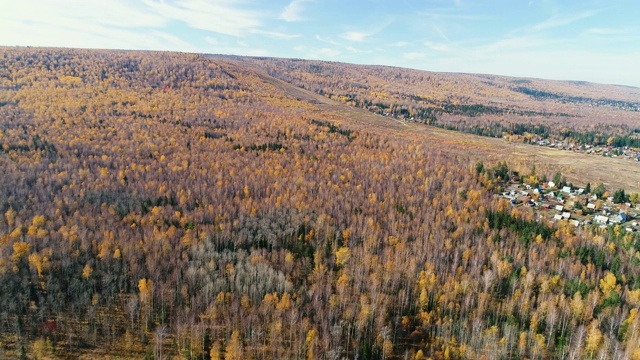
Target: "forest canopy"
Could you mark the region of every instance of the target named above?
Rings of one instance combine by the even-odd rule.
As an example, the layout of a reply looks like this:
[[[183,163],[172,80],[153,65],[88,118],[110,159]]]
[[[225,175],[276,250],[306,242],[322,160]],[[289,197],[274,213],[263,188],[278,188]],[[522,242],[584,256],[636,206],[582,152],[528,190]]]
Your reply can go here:
[[[640,239],[618,227],[582,230],[539,223],[533,213],[494,197],[491,190],[498,180],[464,158],[444,151],[437,143],[369,130],[336,113],[320,111],[312,104],[288,96],[260,71],[227,59],[175,53],[27,48],[0,48],[0,236],[0,356],[72,357],[80,353],[138,357],[201,359],[305,359],[611,358],[640,358]]]

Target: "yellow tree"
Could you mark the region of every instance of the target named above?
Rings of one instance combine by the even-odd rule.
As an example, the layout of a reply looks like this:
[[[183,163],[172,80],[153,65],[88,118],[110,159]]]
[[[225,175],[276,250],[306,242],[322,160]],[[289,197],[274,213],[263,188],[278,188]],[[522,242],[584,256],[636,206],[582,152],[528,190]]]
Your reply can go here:
[[[225,355],[224,360],[240,360],[244,359],[243,356],[243,347],[242,342],[240,336],[240,332],[237,330],[233,330],[230,338],[225,350]]]
[[[603,336],[599,328],[599,321],[594,319],[590,324],[587,332],[587,336],[585,340],[585,350],[592,356],[598,349],[603,339]]]

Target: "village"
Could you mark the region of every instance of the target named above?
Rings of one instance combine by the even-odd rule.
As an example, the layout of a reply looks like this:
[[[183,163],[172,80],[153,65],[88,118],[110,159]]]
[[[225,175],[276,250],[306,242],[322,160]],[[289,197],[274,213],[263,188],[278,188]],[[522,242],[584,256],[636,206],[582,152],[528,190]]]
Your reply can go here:
[[[640,149],[633,148],[628,146],[622,147],[617,147],[601,145],[585,145],[587,144],[580,145],[561,140],[546,139],[540,138],[533,143],[539,146],[545,146],[562,150],[578,152],[594,155],[616,158],[621,158],[640,162]]]
[[[640,204],[633,205],[629,202],[615,203],[613,195],[600,198],[595,194],[589,193],[583,188],[576,188],[569,186],[558,187],[553,181],[540,184],[536,187],[516,181],[512,181],[506,185],[500,196],[509,200],[512,207],[521,206],[534,209],[538,215],[539,222],[545,220],[552,223],[564,221],[576,227],[598,226],[602,229],[612,225],[619,225],[628,232],[640,232]]]

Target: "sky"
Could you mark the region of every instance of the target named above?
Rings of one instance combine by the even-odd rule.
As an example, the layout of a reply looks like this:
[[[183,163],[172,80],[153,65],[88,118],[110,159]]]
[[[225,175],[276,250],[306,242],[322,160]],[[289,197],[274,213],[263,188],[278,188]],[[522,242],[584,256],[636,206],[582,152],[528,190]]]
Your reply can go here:
[[[313,59],[363,64],[398,66],[432,71],[478,73],[564,80],[578,80],[640,87],[640,0],[311,0],[0,0],[0,45],[153,50]]]

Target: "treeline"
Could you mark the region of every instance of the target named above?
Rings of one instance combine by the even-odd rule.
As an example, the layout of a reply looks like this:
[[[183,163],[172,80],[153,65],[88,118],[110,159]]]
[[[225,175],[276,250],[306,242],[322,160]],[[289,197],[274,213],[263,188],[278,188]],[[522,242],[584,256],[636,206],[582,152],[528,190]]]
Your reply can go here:
[[[581,144],[599,146],[610,146],[620,148],[625,147],[640,148],[640,138],[636,135],[628,135],[622,136],[618,135],[604,134],[597,132],[578,132],[576,131],[569,130],[561,132],[561,134],[566,139],[572,139]]]
[[[606,106],[629,111],[640,111],[640,103],[638,103],[609,99],[598,98],[598,99],[591,98],[580,96],[571,96],[544,91],[523,87],[515,87],[513,90],[533,97],[537,99],[550,99],[564,102],[590,104],[598,106]]]
[[[97,356],[202,359],[363,359],[560,358],[639,357],[640,320],[635,313],[640,301],[638,237],[617,227],[578,233],[570,226],[551,227],[538,223],[533,214],[494,198],[491,192],[509,172],[504,163],[484,172],[419,137],[399,137],[369,130],[335,113],[319,112],[310,105],[288,97],[253,72],[233,62],[187,54],[0,47],[0,100],[8,104],[0,108],[0,167],[4,172],[0,188],[0,358]]]
[[[311,123],[317,126],[323,127],[327,127],[329,133],[336,133],[345,136],[347,139],[352,140],[352,136],[354,135],[353,131],[349,129],[342,129],[327,121],[323,121],[312,119],[311,118]]]

